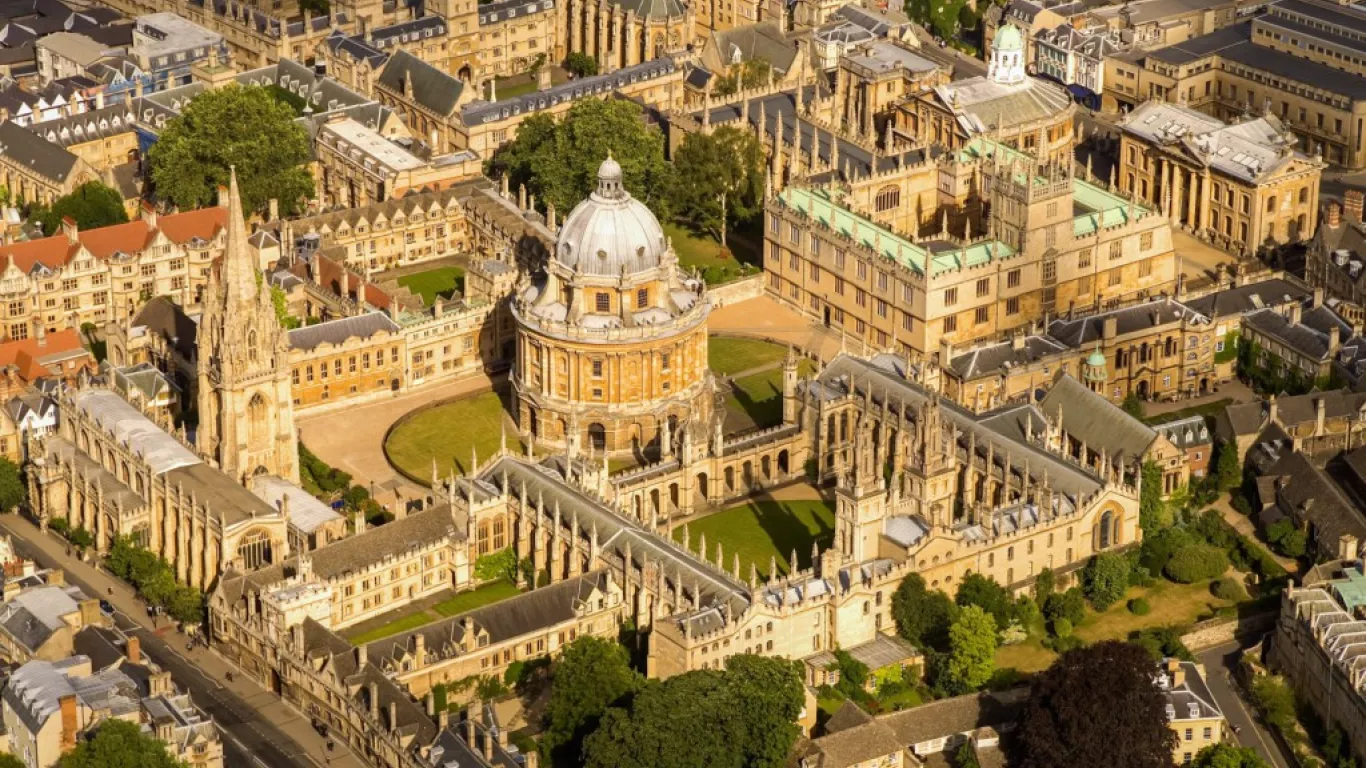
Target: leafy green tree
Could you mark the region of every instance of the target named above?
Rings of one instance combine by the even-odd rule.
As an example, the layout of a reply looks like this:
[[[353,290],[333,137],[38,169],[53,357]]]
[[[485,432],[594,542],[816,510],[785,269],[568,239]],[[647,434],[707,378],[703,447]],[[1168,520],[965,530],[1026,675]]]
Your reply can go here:
[[[1238,458],[1236,445],[1225,441],[1219,441],[1216,447],[1217,452],[1215,473],[1216,485],[1219,491],[1226,492],[1236,488],[1242,483],[1242,469]]]
[[[83,527],[78,527],[71,530],[67,538],[73,546],[79,550],[83,550],[94,546],[95,541],[92,533]]]
[[[1128,559],[1123,555],[1113,552],[1106,552],[1094,557],[1087,565],[1083,573],[1084,594],[1097,611],[1103,612],[1122,598],[1129,584],[1130,566]]]
[[[1250,687],[1253,702],[1266,722],[1285,733],[1291,733],[1297,724],[1295,694],[1283,678],[1277,675],[1262,674],[1255,677]]]
[[[129,721],[111,718],[105,720],[97,729],[93,738],[78,743],[74,750],[64,755],[57,763],[58,768],[184,768],[184,764],[176,760],[168,751],[164,743],[143,732],[139,726]]]
[[[1160,466],[1152,460],[1147,460],[1142,464],[1141,473],[1140,506],[1140,526],[1146,535],[1164,527],[1165,508],[1162,498],[1162,472]]]
[[[1116,768],[1170,768],[1177,737],[1167,724],[1165,696],[1155,683],[1155,661],[1141,648],[1124,642],[1108,641],[1065,652],[1032,686],[1016,731],[1016,764],[1024,768],[1071,768],[1082,765]]]
[[[1056,591],[1056,574],[1051,568],[1045,567],[1037,575],[1035,579],[1034,590],[1035,601],[1041,610],[1049,597]]]
[[[329,0],[299,0],[299,5],[300,9],[309,11],[315,15],[325,15],[329,12],[330,6]]]
[[[576,77],[583,77],[592,76],[598,74],[598,64],[596,59],[590,55],[579,52],[569,53],[564,66],[565,70]]]
[[[764,151],[753,132],[730,126],[722,126],[709,133],[701,132],[688,134],[674,155],[675,173],[671,207],[685,225],[697,232],[714,235],[724,247],[728,229],[732,222],[750,221],[762,211],[764,187]]]
[[[1284,518],[1269,526],[1266,533],[1267,539],[1275,551],[1284,556],[1294,558],[1304,557],[1308,543],[1306,534],[1297,528],[1292,519]]]
[[[892,597],[892,615],[903,638],[923,651],[932,649],[946,650],[948,641],[948,628],[957,614],[957,607],[944,592],[928,588],[922,576],[917,573],[909,573],[902,581]]]
[[[475,564],[475,575],[478,580],[485,581],[499,579],[516,582],[518,563],[515,551],[511,546],[502,550],[478,557]]]
[[[949,630],[949,651],[942,674],[936,682],[936,687],[955,695],[978,690],[988,682],[995,670],[995,655],[998,643],[996,620],[978,605],[967,605],[960,610],[957,618]]]
[[[284,215],[301,212],[305,200],[314,194],[313,180],[308,168],[311,147],[307,132],[295,121],[293,110],[261,88],[233,85],[205,92],[189,102],[180,115],[169,121],[149,153],[151,174],[158,196],[186,210],[215,204],[219,187],[228,185],[230,168],[235,167],[244,207],[249,211],[262,209],[270,199],[277,199]]]
[[[18,757],[11,753],[4,752],[0,754],[0,768],[29,768]]]
[[[962,743],[956,751],[954,755],[953,768],[980,768],[980,763],[977,757],[974,745],[970,739]]]
[[[1145,649],[1156,662],[1168,658],[1174,658],[1186,661],[1195,661],[1195,657],[1181,640],[1181,627],[1150,627],[1131,633],[1128,639],[1130,643]]]
[[[27,486],[20,468],[16,463],[6,458],[0,457],[0,512],[9,512],[27,503]]]
[[[1082,621],[1085,616],[1085,600],[1081,588],[1074,587],[1061,593],[1055,593],[1049,596],[1045,601],[1043,612],[1045,619],[1054,623],[1061,619],[1066,619],[1074,626]]]
[[[1187,584],[1214,578],[1224,573],[1229,567],[1228,558],[1224,551],[1208,544],[1199,543],[1187,546],[1173,554],[1164,569],[1165,576],[1177,582]]]
[[[784,765],[799,732],[795,720],[802,710],[804,696],[799,667],[792,661],[746,655],[729,658],[726,670],[700,670],[645,684],[625,706],[612,707],[602,718],[600,727],[585,741],[583,764],[589,768],[773,768]]]
[[[713,94],[720,96],[731,95],[742,89],[753,89],[766,84],[771,80],[772,72],[770,63],[764,59],[754,58],[736,65],[732,66],[729,72],[717,78],[713,86]]]
[[[513,190],[523,185],[543,203],[554,205],[558,211],[566,214],[596,188],[598,168],[609,154],[621,165],[625,188],[663,220],[668,218],[668,193],[671,188],[673,169],[664,158],[664,136],[657,127],[646,125],[641,106],[626,100],[587,99],[576,103],[559,122],[544,114],[534,115],[519,126],[516,139],[499,150],[489,163],[489,175],[507,174]]]
[[[30,216],[40,223],[44,234],[53,235],[61,232],[62,222],[65,217],[71,217],[81,230],[90,229],[127,222],[128,218],[121,194],[98,180],[92,180],[81,185],[68,194],[56,200],[50,208],[35,207]]]
[[[839,680],[835,688],[847,698],[858,698],[863,691],[870,673],[867,665],[859,661],[842,649],[837,649],[834,653],[836,660],[832,666],[839,671]]]
[[[598,722],[611,705],[640,687],[643,679],[630,667],[628,651],[619,644],[591,636],[582,636],[565,646],[564,651],[551,667],[551,686],[545,714],[545,730],[541,743],[542,750],[556,766],[575,766],[580,764],[584,738],[598,727]]]
[[[988,613],[996,620],[998,629],[1003,629],[1018,620],[1019,610],[1011,593],[993,579],[978,573],[969,573],[962,581],[956,595],[956,604],[961,607],[976,605]]]
[[[1227,742],[1221,742],[1206,747],[1196,754],[1190,764],[1190,768],[1270,768],[1267,762],[1260,757],[1254,748],[1247,747],[1239,747]]]
[[[1121,407],[1124,411],[1134,418],[1140,420],[1144,419],[1146,415],[1146,410],[1145,405],[1136,392],[1130,391],[1122,402]]]

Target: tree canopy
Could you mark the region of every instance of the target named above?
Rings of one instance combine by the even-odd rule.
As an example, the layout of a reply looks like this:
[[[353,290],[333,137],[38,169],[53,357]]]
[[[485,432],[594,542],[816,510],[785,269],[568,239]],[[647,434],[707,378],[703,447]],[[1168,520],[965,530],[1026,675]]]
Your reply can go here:
[[[611,705],[640,687],[643,678],[630,667],[628,651],[617,643],[590,636],[581,636],[566,646],[551,668],[551,686],[545,714],[545,730],[542,740],[542,749],[555,766],[576,766],[581,764],[583,739],[598,727],[598,722]]]
[[[1155,682],[1156,663],[1144,649],[1125,642],[1107,641],[1066,652],[1035,680],[1021,715],[1015,742],[1017,764],[1023,768],[1073,768],[1080,765],[1103,765],[1109,768],[1170,768],[1177,735],[1168,727],[1165,710],[1165,698]]]
[[[697,232],[714,236],[724,245],[728,228],[732,223],[751,220],[763,210],[764,176],[764,151],[753,132],[730,126],[720,126],[710,133],[701,132],[688,134],[674,154],[675,172],[671,207],[685,225]]]
[[[577,77],[591,76],[598,74],[598,62],[592,55],[580,52],[572,52],[567,56],[564,67],[566,71]]]
[[[531,116],[519,126],[516,139],[499,150],[490,161],[488,171],[491,176],[508,175],[510,187],[515,191],[522,185],[542,203],[554,205],[561,216],[566,215],[596,188],[598,168],[609,154],[621,165],[624,186],[635,197],[647,205],[661,219],[668,219],[668,200],[673,170],[664,157],[664,137],[658,128],[644,124],[642,108],[633,102],[622,100],[587,99],[576,103],[559,121],[543,113]]]
[[[27,499],[27,487],[19,466],[9,459],[0,457],[0,513],[8,512],[25,503]]]
[[[938,687],[951,694],[960,694],[978,690],[988,682],[995,670],[995,655],[997,647],[997,622],[978,605],[967,605],[960,610],[957,618],[949,629],[949,651],[942,673],[936,683]]]
[[[1104,552],[1094,557],[1087,565],[1083,573],[1084,593],[1098,612],[1103,612],[1123,597],[1128,585],[1130,570],[1129,560],[1123,555],[1113,552]]]
[[[1218,490],[1222,492],[1229,491],[1239,486],[1242,481],[1242,470],[1235,444],[1221,440],[1216,444],[1215,475]]]
[[[996,620],[998,629],[1006,629],[1019,618],[1019,609],[1011,593],[990,577],[976,573],[971,573],[964,577],[956,594],[956,601],[959,606],[977,605],[988,613]]]
[[[121,194],[98,180],[92,180],[81,185],[68,194],[56,200],[50,208],[35,206],[30,217],[40,223],[44,234],[53,235],[61,232],[62,222],[65,217],[71,217],[80,229],[90,229],[127,222],[128,218]]]
[[[909,573],[902,581],[892,597],[892,615],[897,624],[900,635],[909,642],[922,650],[946,650],[948,645],[948,629],[957,613],[957,607],[944,592],[928,588],[922,576],[917,573]]]
[[[1248,747],[1239,747],[1227,742],[1221,742],[1206,747],[1197,753],[1190,764],[1191,768],[1270,768],[1266,761],[1262,759],[1255,749]]]
[[[235,167],[244,207],[249,211],[264,209],[269,199],[277,199],[282,214],[298,214],[305,200],[314,194],[313,180],[307,166],[310,161],[309,137],[302,126],[294,122],[294,111],[262,88],[233,85],[203,93],[189,102],[180,115],[169,121],[149,153],[151,177],[159,196],[186,210],[216,204],[219,187],[228,185],[230,168]]]
[[[138,725],[124,720],[110,718],[104,721],[96,731],[93,738],[78,743],[75,749],[63,756],[58,762],[58,768],[184,768],[184,764],[177,760],[168,752],[164,743],[142,732]]]
[[[28,768],[23,761],[13,754],[8,752],[0,752],[0,768]]]
[[[648,681],[626,705],[611,708],[603,717],[599,728],[587,738],[584,747],[584,765],[588,768],[776,768],[783,765],[800,731],[795,723],[804,703],[804,690],[797,661],[740,654],[727,660],[726,670],[698,670],[659,681]]]

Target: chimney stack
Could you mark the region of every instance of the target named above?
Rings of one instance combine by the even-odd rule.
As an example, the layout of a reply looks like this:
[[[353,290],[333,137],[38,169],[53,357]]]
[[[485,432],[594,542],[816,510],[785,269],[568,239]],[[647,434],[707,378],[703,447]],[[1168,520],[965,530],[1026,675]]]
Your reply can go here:
[[[1326,225],[1333,228],[1340,226],[1342,218],[1342,209],[1338,202],[1334,201],[1330,201],[1327,206],[1326,215]]]
[[[126,651],[126,656],[130,664],[141,664],[141,659],[140,638],[136,636],[129,636],[127,640]]]
[[[1344,211],[1348,221],[1355,224],[1361,223],[1363,218],[1363,200],[1364,196],[1362,190],[1353,188],[1346,191],[1344,195]]]
[[[78,706],[75,694],[68,694],[60,697],[59,702],[61,721],[61,740],[60,744],[61,752],[65,753],[75,748],[78,726]]]

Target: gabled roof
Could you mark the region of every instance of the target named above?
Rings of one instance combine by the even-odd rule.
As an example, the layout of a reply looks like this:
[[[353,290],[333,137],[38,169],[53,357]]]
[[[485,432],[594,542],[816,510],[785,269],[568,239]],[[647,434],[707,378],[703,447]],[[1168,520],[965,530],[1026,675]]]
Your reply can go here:
[[[412,99],[418,104],[442,116],[450,116],[454,114],[465,85],[463,81],[434,67],[403,49],[399,49],[388,59],[379,75],[379,82],[388,89]]]
[[[367,339],[381,332],[396,334],[400,331],[400,326],[384,312],[368,312],[364,314],[341,318],[288,331],[289,345],[291,349],[299,349],[310,350],[326,343],[339,346],[353,338]]]
[[[1038,407],[1051,419],[1061,419],[1063,430],[1096,452],[1105,451],[1112,458],[1138,459],[1144,455],[1157,437],[1157,431],[1134,418],[1103,396],[1093,391],[1069,374],[1060,373]]]
[[[58,183],[64,183],[77,164],[78,157],[57,144],[52,143],[12,121],[0,122],[0,153],[11,163],[30,170],[40,176]]]
[[[79,245],[72,244],[64,233],[34,240],[0,246],[0,256],[27,274],[39,263],[52,270],[67,264],[82,245],[94,258],[106,259],[120,252],[130,254],[138,252],[151,243],[158,231],[177,244],[186,244],[197,238],[207,242],[217,234],[226,220],[226,210],[218,205],[183,213],[158,216],[155,228],[142,219],[122,224],[78,231],[77,238]]]

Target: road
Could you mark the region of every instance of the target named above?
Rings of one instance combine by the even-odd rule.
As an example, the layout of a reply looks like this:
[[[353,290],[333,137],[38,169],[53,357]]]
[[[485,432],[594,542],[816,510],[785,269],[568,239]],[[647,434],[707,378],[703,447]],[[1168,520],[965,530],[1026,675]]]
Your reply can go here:
[[[1254,717],[1250,707],[1238,694],[1231,681],[1231,677],[1235,672],[1241,651],[1240,643],[1235,642],[1205,650],[1198,654],[1198,659],[1205,667],[1207,684],[1229,724],[1238,728],[1238,733],[1231,736],[1241,746],[1253,748],[1275,768],[1289,768],[1292,764],[1282,752],[1276,740]]]
[[[262,702],[248,701],[203,671],[197,663],[187,660],[179,651],[189,640],[168,624],[156,629],[145,625],[145,615],[135,618],[139,611],[132,606],[138,604],[126,586],[115,587],[113,596],[108,594],[108,587],[96,586],[75,569],[30,538],[36,530],[31,524],[6,514],[0,521],[0,528],[10,535],[16,551],[20,556],[35,561],[41,568],[61,568],[68,583],[78,586],[89,595],[108,599],[115,607],[114,623],[126,634],[139,637],[143,653],[163,669],[170,672],[181,688],[189,692],[196,705],[213,719],[222,733],[226,764],[235,768],[317,768],[322,765],[277,726],[285,724],[261,717]],[[262,691],[260,695],[278,701],[272,694]]]

